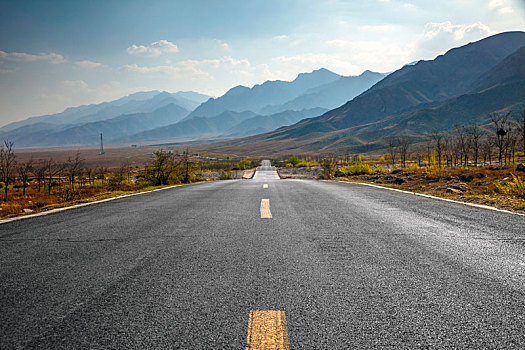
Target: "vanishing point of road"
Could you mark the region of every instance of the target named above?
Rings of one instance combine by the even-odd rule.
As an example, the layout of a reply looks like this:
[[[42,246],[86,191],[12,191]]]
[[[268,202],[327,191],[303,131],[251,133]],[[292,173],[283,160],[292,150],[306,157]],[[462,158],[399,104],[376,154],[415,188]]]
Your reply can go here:
[[[322,181],[281,179],[266,160],[252,179],[211,182],[178,187],[0,224],[0,349],[357,349],[392,348],[525,349],[525,217],[506,213],[357,184]]]

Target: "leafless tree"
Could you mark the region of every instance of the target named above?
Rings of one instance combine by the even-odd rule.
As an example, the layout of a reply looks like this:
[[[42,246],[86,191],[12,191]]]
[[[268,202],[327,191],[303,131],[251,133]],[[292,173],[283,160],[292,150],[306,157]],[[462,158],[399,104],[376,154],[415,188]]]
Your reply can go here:
[[[71,188],[74,189],[74,185],[76,177],[78,176],[81,171],[82,165],[84,161],[85,160],[81,158],[80,153],[80,152],[77,151],[74,158],[68,158],[68,160],[65,166],[65,169],[67,173],[68,178],[70,182]]]
[[[401,155],[402,167],[405,168],[406,166],[406,162],[407,158],[409,155],[409,149],[412,143],[412,140],[407,136],[402,136],[398,138],[398,146],[400,157]]]
[[[442,157],[444,146],[444,134],[436,132],[430,133],[430,137],[433,141],[435,150],[436,150],[438,161],[438,166],[441,167],[442,165]]]
[[[0,150],[0,179],[4,184],[4,201],[7,201],[8,197],[8,188],[10,183],[13,179],[13,175],[14,169],[16,165],[16,156],[14,152],[13,147],[14,143],[5,139]]]
[[[389,157],[392,163],[392,168],[396,167],[395,166],[395,161],[397,153],[397,141],[395,137],[390,137],[385,141],[387,141]]]
[[[490,118],[494,127],[494,143],[498,150],[498,158],[500,169],[503,165],[503,158],[505,146],[507,142],[507,136],[510,130],[510,122],[509,120],[510,112],[505,114],[501,113],[491,113]]]
[[[480,146],[481,136],[482,138],[483,133],[479,126],[474,124],[472,124],[467,127],[467,133],[469,141],[469,144],[471,148],[473,154],[474,160],[474,166],[477,167],[478,165]]]
[[[33,160],[31,157],[29,160],[25,162],[18,165],[17,170],[19,179],[22,183],[23,191],[23,197],[25,200],[26,196],[26,189],[28,186],[29,179],[33,170]]]
[[[520,134],[522,150],[525,152],[525,109],[523,109],[518,118],[518,129]]]
[[[461,151],[460,156],[460,162],[462,166],[467,167],[468,165],[468,157],[470,148],[468,134],[467,136],[467,131],[465,127],[456,125],[455,127],[456,133],[456,137],[460,151]]]
[[[37,162],[33,167],[33,172],[37,181],[38,187],[38,192],[42,191],[41,190],[41,185],[43,181],[45,184],[46,169],[45,162]]]
[[[44,163],[46,178],[46,179],[48,183],[48,193],[50,196],[51,192],[51,189],[53,181],[53,178],[61,173],[63,167],[55,162],[52,158],[50,158],[46,160],[45,159]]]

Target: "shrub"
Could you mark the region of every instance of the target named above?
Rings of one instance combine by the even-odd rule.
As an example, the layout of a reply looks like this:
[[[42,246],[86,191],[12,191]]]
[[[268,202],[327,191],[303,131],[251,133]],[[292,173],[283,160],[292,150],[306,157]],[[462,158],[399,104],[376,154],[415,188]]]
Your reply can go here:
[[[287,163],[286,166],[287,167],[293,167],[295,166],[291,163]]]
[[[386,169],[384,167],[380,166],[373,168],[373,173],[378,174],[384,174],[386,173]]]
[[[342,168],[342,171],[347,175],[355,175],[370,174],[374,171],[373,170],[367,163],[361,162],[357,162],[359,163],[355,163],[348,167]]]
[[[518,176],[512,174],[513,180],[508,182],[502,183],[495,181],[493,184],[493,192],[501,194],[510,195],[514,195],[525,198],[525,181]]]
[[[413,172],[420,170],[420,166],[416,163],[412,163],[407,167],[408,171]]]
[[[300,161],[298,157],[294,156],[293,156],[289,158],[288,161],[290,163],[294,166],[296,166]]]
[[[438,178],[443,176],[445,170],[444,166],[439,166],[439,165],[435,157],[435,154],[433,153],[430,158],[430,163],[429,161],[426,165],[426,171],[429,177]]]

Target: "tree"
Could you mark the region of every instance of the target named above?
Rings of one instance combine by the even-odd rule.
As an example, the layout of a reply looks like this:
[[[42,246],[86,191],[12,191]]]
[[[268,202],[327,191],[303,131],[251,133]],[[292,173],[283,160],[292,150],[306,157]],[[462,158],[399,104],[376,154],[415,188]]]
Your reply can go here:
[[[406,166],[406,161],[407,157],[409,154],[409,149],[412,143],[411,139],[407,136],[402,136],[398,138],[398,147],[402,162],[402,167],[405,168]]]
[[[396,138],[392,137],[389,137],[387,140],[388,147],[388,151],[392,164],[392,168],[396,167],[395,166],[396,152],[396,146],[397,142]]]
[[[503,158],[504,150],[507,140],[507,136],[510,130],[510,123],[508,119],[510,115],[510,112],[505,114],[501,113],[494,113],[490,114],[490,118],[493,124],[494,128],[494,143],[498,150],[498,157],[500,169],[503,165]]]
[[[37,164],[37,165],[33,167],[33,171],[35,176],[37,180],[38,186],[38,192],[42,191],[41,190],[41,183],[44,182],[45,184],[46,167],[45,162],[41,162]]]
[[[166,151],[160,150],[153,153],[154,158],[146,170],[146,178],[154,185],[166,185],[171,175],[175,169],[175,159],[173,153],[170,151]]]
[[[48,159],[44,161],[45,172],[48,183],[48,192],[49,196],[51,194],[51,190],[53,179],[56,175],[60,174],[62,170],[62,166],[56,163],[55,162],[52,158]]]
[[[26,189],[28,185],[29,179],[30,176],[33,170],[33,160],[31,157],[29,160],[24,163],[19,164],[18,167],[18,173],[19,179],[22,183],[23,191],[23,197],[25,200],[26,196]]]
[[[520,133],[522,145],[522,149],[525,153],[525,109],[523,109],[518,118],[518,129]]]
[[[480,129],[478,125],[473,124],[468,126],[467,131],[470,146],[473,153],[474,159],[474,166],[477,167],[478,165],[479,154],[480,148],[480,141],[483,134],[481,129]]]
[[[442,163],[442,156],[444,148],[444,134],[435,132],[430,134],[430,136],[434,143],[434,147],[435,147],[438,159],[438,165],[441,169]]]
[[[300,161],[298,157],[296,156],[291,156],[288,160],[288,162],[292,164],[295,168],[297,165]]]
[[[81,171],[82,165],[84,160],[80,156],[80,152],[77,151],[77,152],[74,158],[68,158],[68,160],[65,166],[66,171],[71,185],[71,188],[74,189],[74,185],[76,177]]]
[[[457,125],[455,126],[457,135],[456,135],[459,148],[461,150],[460,159],[463,164],[464,167],[468,167],[469,142],[467,135],[466,127]]]
[[[0,150],[0,179],[4,184],[4,201],[7,201],[8,197],[8,189],[9,185],[12,180],[13,173],[16,162],[16,156],[14,152],[13,147],[14,143],[5,139]]]

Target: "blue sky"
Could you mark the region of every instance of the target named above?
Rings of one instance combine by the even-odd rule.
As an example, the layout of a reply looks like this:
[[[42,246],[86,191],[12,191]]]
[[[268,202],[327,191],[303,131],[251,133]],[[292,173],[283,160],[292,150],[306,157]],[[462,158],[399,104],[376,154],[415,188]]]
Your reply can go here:
[[[0,125],[31,116],[62,111],[66,107],[112,100],[136,91],[155,90],[179,91],[192,90],[217,96],[238,84],[250,86],[269,80],[291,80],[298,74],[323,67],[343,75],[356,75],[367,69],[383,72],[393,71],[406,63],[421,59],[432,59],[452,48],[504,31],[525,29],[525,2],[521,0],[458,1],[390,0],[351,1],[347,0],[320,0],[168,1],[18,1],[1,2],[0,24]]]

